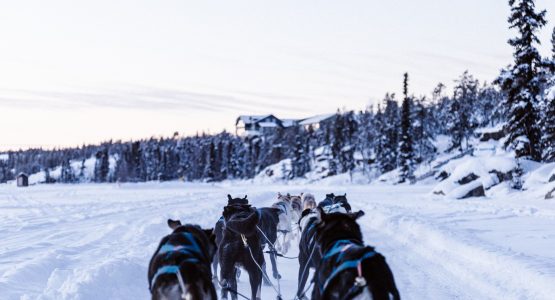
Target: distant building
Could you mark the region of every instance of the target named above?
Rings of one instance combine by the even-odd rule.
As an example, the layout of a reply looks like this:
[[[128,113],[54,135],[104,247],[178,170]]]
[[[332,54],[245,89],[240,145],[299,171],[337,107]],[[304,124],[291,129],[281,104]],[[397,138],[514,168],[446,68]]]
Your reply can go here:
[[[336,114],[331,114],[319,115],[303,119],[280,119],[271,114],[266,115],[242,115],[237,118],[236,123],[236,135],[243,137],[250,137],[262,135],[270,133],[279,128],[288,128],[298,126],[303,126],[307,131],[310,126],[315,130],[319,129],[324,123],[328,122],[334,118]]]
[[[236,135],[243,136],[255,136],[275,130],[275,128],[284,128],[283,121],[271,114],[267,115],[261,115],[249,116],[243,115],[238,117],[236,121]]]
[[[16,178],[17,186],[20,187],[27,187],[28,185],[28,175],[24,173],[19,173]]]
[[[299,121],[298,124],[304,127],[305,130],[308,130],[311,126],[313,130],[317,130],[325,124],[332,121],[335,118],[336,114],[321,114],[323,115],[318,115],[308,118]]]

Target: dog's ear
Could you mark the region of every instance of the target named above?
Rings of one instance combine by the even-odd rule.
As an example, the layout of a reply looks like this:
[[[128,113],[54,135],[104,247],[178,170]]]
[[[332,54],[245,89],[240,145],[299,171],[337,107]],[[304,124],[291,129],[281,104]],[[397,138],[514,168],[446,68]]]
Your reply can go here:
[[[326,214],[322,207],[317,207],[316,211],[315,209],[316,217],[317,221],[316,222],[320,227],[324,225],[325,221]]]
[[[181,220],[176,220],[168,219],[167,222],[168,226],[173,230],[174,230],[178,227],[182,225],[180,221]]]
[[[364,211],[360,210],[358,212],[352,213],[351,214],[352,218],[355,220],[356,220],[361,217],[365,215]]]
[[[214,228],[210,228],[212,229],[202,229],[202,230],[209,240],[211,240],[211,239],[214,234]]]
[[[246,196],[242,199],[247,199],[247,195],[244,195]]]
[[[232,200],[232,196],[229,194],[227,195],[228,199],[228,200]]]

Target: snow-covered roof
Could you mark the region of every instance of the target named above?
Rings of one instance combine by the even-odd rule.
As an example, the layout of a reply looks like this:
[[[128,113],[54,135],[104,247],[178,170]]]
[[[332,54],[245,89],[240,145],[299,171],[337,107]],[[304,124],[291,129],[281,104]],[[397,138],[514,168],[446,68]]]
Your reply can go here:
[[[267,117],[271,116],[271,114],[266,114],[268,115],[242,115],[237,118],[237,124],[239,121],[243,121],[243,123],[248,124],[254,123],[258,121]]]
[[[336,114],[320,114],[322,115],[318,115],[311,117],[307,118],[299,122],[300,125],[309,125],[319,123],[330,118],[334,116]]]

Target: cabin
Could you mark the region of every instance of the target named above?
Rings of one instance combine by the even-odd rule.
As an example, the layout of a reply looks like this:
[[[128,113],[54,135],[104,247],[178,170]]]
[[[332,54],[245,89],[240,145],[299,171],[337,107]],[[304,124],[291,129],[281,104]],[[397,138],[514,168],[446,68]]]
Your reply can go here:
[[[236,123],[236,135],[246,138],[258,136],[263,136],[267,134],[270,134],[278,128],[283,129],[291,128],[301,126],[306,130],[310,128],[317,131],[324,123],[329,122],[335,118],[335,114],[329,114],[319,115],[303,119],[280,119],[271,114],[267,115],[242,115],[237,118]]]
[[[269,115],[246,116],[246,115],[239,116],[236,121],[236,135],[246,137],[250,136],[254,136],[262,134],[267,133],[274,130],[279,127],[280,128],[284,128],[282,121],[270,113]]]
[[[16,178],[16,182],[18,187],[27,187],[29,184],[28,175],[24,173],[19,173]]]
[[[304,127],[305,130],[309,130],[310,127],[311,129],[315,131],[319,129],[325,124],[332,121],[336,116],[336,114],[321,114],[323,115],[318,115],[308,118],[299,121],[298,123],[299,125]]]

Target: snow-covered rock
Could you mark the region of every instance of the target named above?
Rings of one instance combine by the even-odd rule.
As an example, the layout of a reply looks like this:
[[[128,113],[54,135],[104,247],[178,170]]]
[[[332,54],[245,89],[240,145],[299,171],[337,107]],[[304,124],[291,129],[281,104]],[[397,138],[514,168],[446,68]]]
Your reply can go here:
[[[488,156],[484,157],[468,156],[452,161],[445,165],[440,173],[445,179],[433,189],[433,193],[439,195],[444,195],[450,198],[462,198],[480,196],[486,196],[484,191],[508,179],[512,171],[516,166],[515,160],[509,157]],[[449,175],[445,178],[448,173]]]
[[[274,164],[269,166],[265,168],[258,174],[257,174],[253,180],[253,182],[260,183],[277,183],[285,181],[289,179],[292,171],[292,163],[291,159],[286,159]]]

